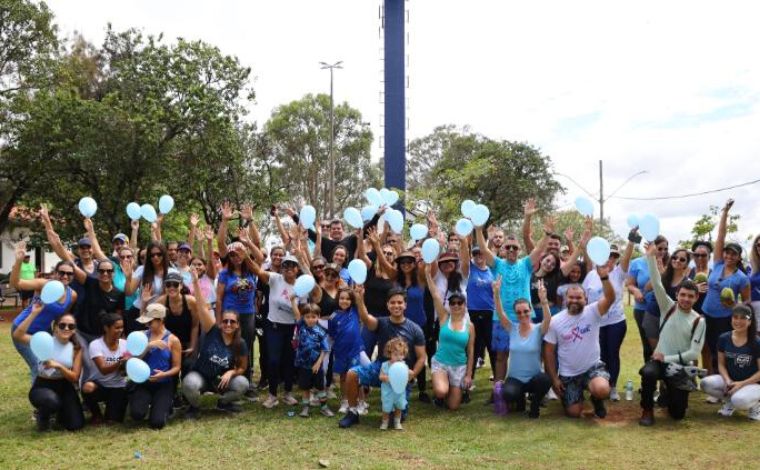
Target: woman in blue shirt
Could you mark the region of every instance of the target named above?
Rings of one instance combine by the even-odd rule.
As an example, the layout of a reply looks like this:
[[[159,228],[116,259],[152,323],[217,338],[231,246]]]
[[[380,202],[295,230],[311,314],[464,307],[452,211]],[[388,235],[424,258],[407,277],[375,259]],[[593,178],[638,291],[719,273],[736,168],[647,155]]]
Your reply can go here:
[[[754,312],[760,312],[760,235],[757,235],[752,242],[750,255],[751,273],[749,278],[751,291],[751,302]],[[758,333],[760,333],[760,325],[758,325]]]
[[[479,246],[475,244],[472,248],[472,258],[470,268],[470,274],[467,285],[467,308],[472,323],[475,329],[475,357],[480,365],[485,357],[485,352],[487,349],[492,373],[493,371],[496,354],[491,347],[492,325],[493,320],[494,304],[491,287],[494,280],[493,274],[487,265],[484,257]],[[470,378],[474,380],[475,367]]]

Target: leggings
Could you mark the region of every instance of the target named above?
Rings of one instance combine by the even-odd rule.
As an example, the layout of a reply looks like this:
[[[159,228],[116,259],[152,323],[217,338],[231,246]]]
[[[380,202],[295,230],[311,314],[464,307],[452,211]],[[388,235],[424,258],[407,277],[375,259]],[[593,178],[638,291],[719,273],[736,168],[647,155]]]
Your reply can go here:
[[[280,381],[284,382],[284,387],[286,394],[292,391],[295,374],[294,362],[295,354],[291,341],[294,333],[295,325],[269,322],[265,331],[267,338],[268,370],[269,374],[268,382],[269,394],[276,396]]]
[[[29,369],[30,373],[31,384],[34,385],[37,378],[38,370],[38,360],[33,352],[29,343],[18,342],[12,339],[13,344],[20,356],[23,358]],[[17,327],[14,324],[11,328],[11,336]]]
[[[140,384],[136,384],[129,394],[129,405],[131,418],[136,421],[143,421],[147,415],[149,424],[152,429],[160,429],[164,427],[172,408],[175,384],[175,380],[166,380],[168,381],[156,383],[146,382]]]
[[[551,380],[548,374],[543,372],[539,372],[526,383],[512,377],[508,377],[504,383],[503,388],[503,394],[504,400],[508,403],[517,403],[517,409],[523,409],[525,406],[525,393],[531,394],[531,410],[537,411],[544,397],[551,386]]]
[[[265,330],[266,330],[266,326],[269,322],[267,318],[263,317],[257,315],[256,322],[257,327],[256,331],[256,335],[259,341],[259,355],[260,377],[261,382],[267,381],[268,374],[268,363],[267,344]],[[253,356],[250,356],[250,360],[253,361]]]
[[[253,378],[253,360],[254,356],[253,352],[254,348],[254,344],[256,337],[256,330],[255,325],[256,315],[251,313],[252,314],[239,314],[241,333],[242,339],[245,340],[248,351],[248,355],[249,359],[247,363],[247,367],[244,373],[245,378],[251,383]]]
[[[196,408],[200,407],[201,394],[206,391],[217,391],[216,389],[212,389],[211,384],[203,375],[196,371],[192,371],[183,379],[182,390],[183,394],[192,407]],[[243,376],[236,376],[230,382],[226,391],[220,394],[218,401],[222,404],[227,404],[240,399],[249,387],[249,381]]]
[[[645,410],[652,410],[654,406],[654,394],[658,380],[664,380],[667,386],[667,404],[668,414],[675,420],[679,420],[684,419],[688,403],[689,392],[676,388],[666,376],[665,371],[668,364],[658,361],[651,360],[643,366],[639,372],[642,378],[641,407]]]
[[[66,430],[73,431],[80,429],[84,426],[84,415],[79,396],[73,384],[64,379],[51,380],[38,377],[35,381],[28,395],[31,403],[38,411],[40,418],[47,420],[53,415],[57,415],[57,422],[63,426]]]
[[[496,354],[491,347],[493,319],[493,311],[487,310],[470,310],[469,314],[475,330],[475,339],[474,352],[476,358],[485,358],[485,353],[487,349],[492,372],[494,369]],[[476,369],[473,366],[472,377],[474,379]]]
[[[100,403],[105,403],[105,420],[113,422],[123,422],[125,416],[127,405],[127,392],[125,387],[112,388],[103,386],[95,382],[97,388],[91,393],[82,393],[83,400],[94,417],[102,417]]]
[[[646,310],[633,309],[634,316],[637,326],[642,346],[643,359],[644,363],[648,362],[651,358],[654,351],[653,350],[649,343],[646,333],[643,328],[643,320],[646,313]]]
[[[610,386],[615,387],[620,373],[620,349],[627,331],[626,321],[624,320],[619,322],[601,327],[599,333],[599,337],[601,360],[605,363],[610,376]]]
[[[716,374],[703,378],[700,382],[700,388],[707,394],[713,397],[724,400],[729,400],[734,408],[741,410],[748,410],[760,404],[760,384],[749,384],[744,386],[730,396],[726,392],[726,385],[722,376]]]

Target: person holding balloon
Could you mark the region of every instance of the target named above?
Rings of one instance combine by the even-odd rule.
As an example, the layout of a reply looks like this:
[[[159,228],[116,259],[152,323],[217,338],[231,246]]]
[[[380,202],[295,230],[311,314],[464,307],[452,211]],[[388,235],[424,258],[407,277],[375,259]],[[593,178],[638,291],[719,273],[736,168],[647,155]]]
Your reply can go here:
[[[392,367],[399,367],[408,370],[404,362],[408,354],[408,344],[402,339],[397,337],[392,339],[385,344],[383,355],[389,359],[381,364],[379,375],[381,393],[382,411],[382,419],[380,427],[381,430],[387,430],[389,426],[390,416],[392,413],[394,418],[393,427],[396,430],[403,430],[402,419],[402,411],[407,408],[406,383],[392,384],[391,381]],[[403,382],[403,374],[400,381]]]
[[[373,250],[368,254],[363,250],[359,252],[360,259],[364,261],[367,267],[368,275],[364,285],[366,292],[365,303],[370,314],[378,318],[389,316],[386,299],[388,293],[393,287],[393,261],[397,255],[391,245],[381,245],[379,237],[375,228],[370,228],[367,232],[367,237]],[[370,330],[366,326],[362,328],[362,335],[365,350],[370,357],[373,355],[377,342],[377,335]]]
[[[144,264],[133,271],[131,263],[122,262],[121,267],[126,279],[124,293],[128,296],[133,294],[138,290],[150,289],[150,296],[145,304],[141,294],[136,298],[131,309],[125,313],[125,334],[144,329],[144,325],[136,321],[144,306],[153,302],[164,293],[164,278],[171,272],[177,272],[175,268],[171,269],[165,246],[159,241],[154,240],[149,243],[146,250],[148,258]]]
[[[40,362],[35,364],[36,376],[29,394],[29,400],[37,411],[35,417],[38,432],[49,430],[51,417],[56,414],[56,422],[69,431],[81,429],[84,425],[83,409],[76,388],[80,377],[82,362],[82,350],[76,338],[76,321],[71,313],[62,313],[53,320],[53,336],[41,330],[31,335],[30,330],[42,315],[46,307],[42,302],[36,301],[29,306],[29,312],[13,331],[13,342],[29,347],[32,353]]]

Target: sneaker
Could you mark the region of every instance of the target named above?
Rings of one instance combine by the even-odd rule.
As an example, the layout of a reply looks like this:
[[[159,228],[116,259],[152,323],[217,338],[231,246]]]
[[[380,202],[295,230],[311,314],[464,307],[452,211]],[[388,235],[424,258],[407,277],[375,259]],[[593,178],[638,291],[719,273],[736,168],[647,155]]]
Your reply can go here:
[[[721,400],[713,396],[708,395],[705,400],[706,403],[713,404],[717,404],[721,402]]]
[[[200,409],[196,407],[190,406],[186,409],[186,410],[184,415],[185,419],[190,419],[195,420],[199,419],[200,415]]]
[[[603,400],[592,398],[592,402],[594,410],[594,413],[597,417],[602,419],[606,417],[607,411]]]
[[[49,417],[42,417],[39,413],[35,416],[36,426],[36,430],[39,432],[44,432],[50,430],[51,423]]]
[[[611,387],[609,396],[610,400],[615,402],[620,401],[620,396],[616,388],[617,387]]]
[[[639,421],[639,425],[644,426],[650,426],[654,425],[655,420],[654,417],[654,412],[651,408],[650,410],[642,410],[642,415]]]
[[[309,417],[309,412],[310,408],[308,404],[307,404],[303,406],[299,416],[305,418]]]
[[[726,400],[718,411],[718,414],[725,417],[731,417],[734,412],[734,408],[730,400]]]
[[[337,399],[337,396],[333,387],[330,387],[327,392],[326,397],[328,400],[332,400]]]
[[[286,394],[283,399],[283,401],[285,404],[290,406],[297,405],[299,402],[293,395],[292,393],[286,393]]]
[[[755,406],[751,407],[748,411],[748,418],[755,421],[760,421],[760,404],[756,404]]]
[[[217,409],[223,411],[231,413],[238,413],[242,411],[242,407],[240,405],[233,403],[227,403],[217,402]]]
[[[245,392],[244,397],[250,402],[254,403],[258,402],[258,395],[255,389],[249,389],[249,390]]]
[[[330,417],[334,417],[335,413],[330,409],[328,405],[324,404],[320,409],[320,411],[323,416]]]
[[[359,423],[359,416],[356,412],[349,411],[339,422],[339,428],[349,428],[354,425]]]
[[[431,399],[430,397],[427,393],[423,391],[424,392],[420,392],[418,397],[420,402],[425,403],[431,403]]]
[[[265,401],[263,402],[263,406],[268,409],[272,409],[273,408],[279,404],[277,397],[273,395],[269,395]]]
[[[479,369],[483,367],[484,363],[484,362],[483,358],[478,358],[477,361],[476,365],[476,369]]]
[[[559,398],[556,394],[552,388],[550,388],[546,395],[546,398],[549,400],[558,400]]]
[[[493,382],[494,380],[494,375],[490,375],[489,380],[489,381]]]
[[[321,404],[320,400],[316,393],[312,393],[309,400],[309,405],[313,407],[319,407]]]
[[[395,420],[394,418],[394,430],[403,430],[402,420],[400,418],[396,418]]]
[[[387,430],[389,425],[389,420],[382,420],[380,427],[381,430]]]
[[[357,410],[358,414],[362,416],[366,416],[368,414],[369,410],[369,405],[365,402],[367,401],[359,401],[357,406]]]
[[[338,413],[343,414],[347,413],[349,408],[349,405],[347,400],[342,400],[341,403]]]

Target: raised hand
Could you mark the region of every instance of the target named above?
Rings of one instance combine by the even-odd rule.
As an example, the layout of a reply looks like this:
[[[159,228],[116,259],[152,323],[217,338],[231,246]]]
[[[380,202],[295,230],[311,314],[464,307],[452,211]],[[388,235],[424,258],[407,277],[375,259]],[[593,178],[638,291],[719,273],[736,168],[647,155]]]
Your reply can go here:
[[[227,221],[233,218],[234,212],[231,203],[228,201],[224,201],[220,209],[221,216],[223,220],[223,221]]]
[[[26,255],[27,250],[27,246],[26,241],[22,240],[16,244],[15,249],[16,261],[18,262],[22,262]]]
[[[523,208],[524,210],[524,216],[526,217],[530,217],[534,215],[537,211],[537,207],[536,202],[534,198],[530,198],[525,201]]]
[[[539,279],[538,282],[538,295],[539,299],[542,304],[547,303],[548,303],[548,297],[547,290],[544,283],[543,279]]]
[[[132,229],[134,230],[138,230],[140,225],[139,220],[132,220],[130,224]]]
[[[213,241],[213,240],[215,236],[213,229],[211,226],[206,226],[203,233],[207,241]]]
[[[499,293],[501,288],[502,280],[502,276],[498,275],[495,280],[491,283],[493,293]]]
[[[84,218],[83,220],[83,224],[86,231],[86,232],[90,233],[94,230],[92,220],[89,218]]]
[[[574,235],[574,231],[572,227],[567,227],[564,232],[565,242],[568,243],[573,240]]]
[[[545,233],[552,233],[555,231],[555,227],[556,221],[555,217],[551,215],[547,215],[544,219],[544,229]]]
[[[253,217],[253,207],[251,204],[245,203],[247,204],[243,204],[240,210],[240,217],[246,220],[251,220]]]
[[[725,204],[723,208],[723,211],[727,212],[730,210],[734,203],[734,200],[732,199],[728,199]]]
[[[132,266],[133,266],[131,261],[125,259],[120,261],[120,266],[122,271],[127,278],[131,277],[133,271]]]
[[[192,213],[189,218],[189,221],[192,228],[196,228],[198,226],[200,219],[197,213]]]
[[[598,274],[601,277],[599,278],[606,277],[609,275],[610,270],[606,263],[602,265],[597,265],[596,269]]]
[[[657,253],[657,248],[655,244],[651,242],[647,244],[646,249],[646,255],[654,257]]]
[[[141,293],[141,298],[143,305],[147,305],[147,304],[153,297],[153,285],[151,284],[145,284],[142,286]]]

